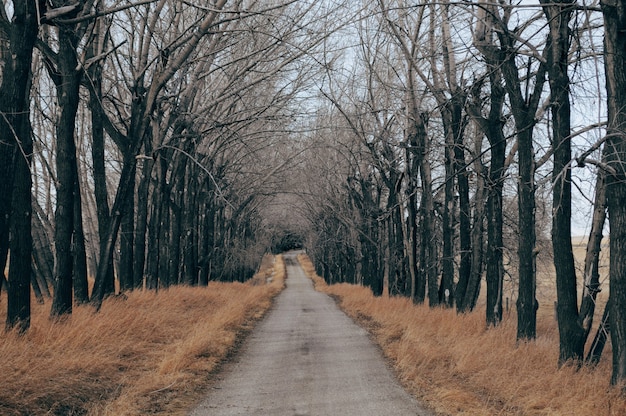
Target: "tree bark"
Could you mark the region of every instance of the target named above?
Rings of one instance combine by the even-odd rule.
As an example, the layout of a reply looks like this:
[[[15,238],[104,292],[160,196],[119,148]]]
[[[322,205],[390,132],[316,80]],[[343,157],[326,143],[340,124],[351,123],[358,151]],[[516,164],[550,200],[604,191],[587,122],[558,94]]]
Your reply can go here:
[[[73,265],[73,276],[74,302],[77,304],[83,304],[88,302],[89,298],[88,290],[87,267],[87,260],[84,231],[83,226],[82,209],[82,202],[80,186],[80,182],[78,178],[78,172],[74,172],[77,178],[74,202],[74,222],[73,220],[74,233],[72,239],[73,244],[72,251],[74,264]]]
[[[135,155],[131,153],[124,154],[124,164],[132,165],[131,174],[133,183],[126,196],[125,209],[121,216],[120,231],[120,264],[118,272],[118,278],[121,292],[130,291],[134,285],[134,279],[133,275],[134,269],[134,250],[135,224],[134,220],[135,212],[135,190],[136,162],[130,159],[135,159]]]
[[[626,1],[622,0],[612,1],[602,0],[601,4],[605,25],[605,49],[604,53],[607,96],[608,120],[605,163],[609,169],[606,190],[610,232],[610,259],[609,263],[610,293],[610,310],[609,315],[613,360],[611,384],[622,386],[626,385],[626,264],[624,260],[626,256],[626,193],[626,137],[624,133],[626,124],[626,38],[623,34],[626,30]]]
[[[37,35],[38,26],[36,9],[34,1],[13,1],[13,17],[8,30],[9,34],[8,46],[10,59],[4,64],[0,89],[0,145],[2,149],[0,163],[2,175],[0,193],[0,202],[2,218],[0,228],[0,265],[4,270],[8,246],[11,253],[8,281],[8,293],[6,329],[10,330],[14,328],[23,333],[30,327],[30,281],[32,270],[32,247],[31,224],[32,213],[31,176],[30,168],[33,148],[29,118],[29,106],[32,54]]]
[[[600,276],[599,272],[600,262],[601,245],[603,237],[603,230],[606,219],[606,171],[599,170],[596,181],[595,190],[594,209],[592,219],[592,223],[587,245],[584,267],[583,292],[579,316],[579,323],[584,331],[584,339],[587,340],[591,330],[596,306],[596,299],[597,295],[600,291]]]
[[[139,289],[143,288],[144,272],[146,261],[146,237],[148,222],[148,205],[149,197],[148,192],[151,174],[154,161],[151,159],[144,159],[141,169],[141,177],[137,192],[137,208],[135,238],[133,279],[132,288]],[[147,139],[145,151],[146,154],[152,154],[152,146]]]
[[[502,113],[506,91],[503,85],[500,48],[496,46],[494,41],[492,21],[498,19],[498,14],[494,5],[484,2],[479,11],[480,15],[477,20],[474,43],[484,56],[488,64],[490,87],[490,109],[487,119],[480,114],[482,105],[480,95],[481,83],[475,82],[472,88],[473,101],[470,107],[473,117],[479,123],[489,142],[491,158],[487,181],[487,204],[486,208],[487,234],[486,265],[486,322],[488,326],[496,326],[502,321],[502,297],[504,273],[503,256],[504,245],[503,240],[503,186],[506,170],[505,166],[507,141],[503,131],[504,121]]]
[[[576,273],[571,238],[571,129],[571,108],[569,94],[568,58],[570,46],[570,33],[569,22],[573,12],[572,1],[562,1],[542,0],[543,9],[547,19],[550,32],[547,45],[547,69],[551,95],[553,168],[552,178],[553,182],[552,239],[557,291],[557,318],[559,330],[559,366],[571,360],[580,364],[584,356],[585,331],[579,321],[576,282]]]
[[[519,286],[517,304],[518,321],[517,340],[532,339],[536,338],[536,314],[538,307],[536,296],[536,260],[535,246],[536,242],[535,199],[535,166],[533,140],[533,130],[536,123],[535,114],[539,104],[545,81],[546,68],[544,62],[540,63],[535,77],[535,84],[531,93],[525,96],[522,92],[519,71],[516,62],[514,39],[511,33],[503,31],[498,33],[501,43],[500,58],[505,85],[510,101],[517,134],[518,146],[518,265]]]
[[[61,113],[56,132],[57,204],[55,212],[55,264],[54,277],[55,287],[50,315],[52,319],[72,312],[72,292],[73,288],[74,260],[72,249],[72,239],[74,235],[75,213],[78,185],[76,148],[74,131],[79,99],[80,74],[77,70],[76,45],[76,37],[71,27],[61,26],[59,30],[59,49],[56,68],[49,68],[55,81],[57,89],[57,99]],[[58,73],[58,78],[54,73],[55,69]]]
[[[87,69],[88,76],[89,102],[89,107],[91,115],[91,126],[92,140],[91,144],[94,188],[98,228],[98,239],[100,249],[106,245],[107,235],[111,219],[109,207],[105,161],[105,137],[104,132],[105,128],[102,104],[102,66],[100,62],[96,62]],[[98,20],[95,24],[94,31],[87,48],[87,59],[92,59],[103,52],[107,37],[104,28],[103,20]],[[114,279],[113,258],[111,251],[108,258],[98,260],[107,262],[107,273],[102,283],[105,296],[115,291]]]

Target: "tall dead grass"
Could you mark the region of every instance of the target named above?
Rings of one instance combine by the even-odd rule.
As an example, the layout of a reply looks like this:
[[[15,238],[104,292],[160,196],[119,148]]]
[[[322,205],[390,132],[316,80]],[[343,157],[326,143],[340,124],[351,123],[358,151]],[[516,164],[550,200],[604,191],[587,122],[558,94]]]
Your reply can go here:
[[[259,273],[248,284],[211,282],[207,288],[173,287],[159,292],[139,291],[129,293],[126,298],[112,298],[105,301],[100,313],[95,314],[90,307],[77,307],[70,318],[63,322],[52,322],[48,319],[49,305],[33,305],[32,328],[26,335],[3,334],[0,339],[0,415],[105,415],[186,414],[190,407],[202,398],[210,382],[210,376],[234,348],[241,337],[270,307],[273,298],[284,286],[285,269],[282,257],[265,258]],[[6,318],[4,310],[0,315],[0,322]]]
[[[532,342],[516,344],[516,317],[512,311],[498,328],[486,329],[484,310],[458,316],[454,310],[415,305],[407,298],[374,297],[368,288],[345,284],[328,286],[316,275],[308,257],[300,256],[300,261],[308,275],[314,279],[317,289],[335,297],[343,310],[369,330],[393,365],[402,383],[421,401],[440,414],[453,415],[626,415],[626,400],[618,390],[610,387],[610,357],[604,359],[596,369],[584,368],[578,371],[570,367],[557,368],[558,342],[556,324],[550,316],[540,316],[538,339]]]

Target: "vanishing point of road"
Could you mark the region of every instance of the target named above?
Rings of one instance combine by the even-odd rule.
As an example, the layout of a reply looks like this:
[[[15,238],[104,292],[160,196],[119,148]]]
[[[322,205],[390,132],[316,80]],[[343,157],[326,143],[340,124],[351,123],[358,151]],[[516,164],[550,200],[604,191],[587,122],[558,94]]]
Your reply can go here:
[[[333,415],[350,416],[431,415],[399,385],[378,348],[370,340],[366,331],[358,326],[339,309],[331,298],[314,290],[311,280],[307,278],[292,252],[285,256],[287,267],[286,288],[276,299],[272,309],[247,338],[232,365],[228,365],[202,403],[191,412],[191,416],[218,416],[251,415],[293,416],[297,415],[326,416]]]

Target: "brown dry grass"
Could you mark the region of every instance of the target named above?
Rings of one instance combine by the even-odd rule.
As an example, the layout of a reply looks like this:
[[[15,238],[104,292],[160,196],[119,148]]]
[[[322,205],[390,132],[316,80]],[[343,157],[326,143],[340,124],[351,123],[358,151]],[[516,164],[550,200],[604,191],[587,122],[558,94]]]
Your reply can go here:
[[[207,288],[175,287],[158,292],[140,291],[129,293],[126,299],[115,298],[105,301],[98,315],[89,307],[78,307],[66,322],[52,322],[48,319],[49,305],[33,305],[32,328],[24,337],[11,333],[3,334],[0,340],[0,415],[105,415],[184,414],[202,398],[211,381],[211,376],[234,349],[241,337],[270,307],[273,298],[283,287],[285,275],[284,261],[280,255],[275,260],[265,258],[260,273],[247,284],[211,282]],[[0,320],[6,319],[3,311]]]
[[[533,342],[516,344],[516,317],[512,311],[498,328],[485,329],[485,309],[459,316],[452,310],[413,305],[407,298],[373,297],[370,289],[346,284],[327,286],[321,278],[317,277],[308,257],[300,256],[301,264],[316,283],[316,289],[332,295],[350,316],[368,329],[391,362],[404,386],[419,399],[439,414],[452,415],[626,415],[626,400],[617,389],[610,388],[610,359],[606,357],[595,371],[587,368],[577,371],[570,367],[557,369],[558,337],[554,320],[549,316],[540,316],[538,324],[539,337]]]

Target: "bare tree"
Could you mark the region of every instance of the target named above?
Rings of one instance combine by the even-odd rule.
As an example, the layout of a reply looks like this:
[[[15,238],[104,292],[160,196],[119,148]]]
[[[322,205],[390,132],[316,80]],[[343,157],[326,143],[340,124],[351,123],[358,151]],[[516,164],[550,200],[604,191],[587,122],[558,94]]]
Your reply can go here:
[[[611,384],[623,386],[626,379],[626,315],[626,267],[623,260],[626,253],[626,203],[626,177],[625,173],[626,149],[626,138],[623,133],[626,120],[626,78],[626,39],[620,33],[626,30],[626,5],[624,1],[611,2],[601,1],[605,27],[605,68],[608,103],[608,120],[605,161],[607,170],[607,186],[606,191],[610,231],[610,314],[611,339],[613,351],[613,368]]]
[[[0,266],[4,269],[9,248],[11,255],[8,280],[8,299],[6,329],[16,328],[20,332],[26,331],[30,324],[30,285],[32,269],[31,263],[32,253],[31,219],[32,215],[31,190],[32,181],[30,172],[32,149],[32,142],[29,118],[29,98],[30,94],[32,53],[37,36],[38,18],[36,3],[29,1],[13,1],[13,18],[7,18],[4,1],[0,5],[0,43],[7,48],[8,54],[3,57],[2,68],[0,91],[0,164],[1,184],[0,195]]]

